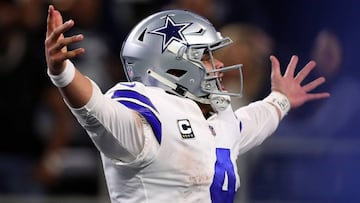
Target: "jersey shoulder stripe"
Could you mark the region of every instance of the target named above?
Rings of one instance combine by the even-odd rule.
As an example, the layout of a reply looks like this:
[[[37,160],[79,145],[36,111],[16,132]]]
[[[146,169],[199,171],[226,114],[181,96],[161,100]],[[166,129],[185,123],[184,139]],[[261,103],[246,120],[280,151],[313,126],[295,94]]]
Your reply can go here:
[[[133,90],[129,90],[123,89],[125,90],[115,90],[111,98],[119,100],[125,99],[126,100],[130,99],[128,98],[134,99],[146,104],[147,105],[151,107],[156,111],[157,111],[155,107],[149,99],[145,96]]]
[[[161,130],[161,123],[156,115],[150,110],[144,106],[141,105],[130,101],[119,101],[119,102],[127,107],[136,111],[142,115],[147,121],[150,125],[159,144],[161,143],[161,139],[162,135]]]
[[[122,104],[127,107],[137,112],[143,116],[147,121],[150,125],[159,144],[161,143],[162,134],[161,129],[161,123],[158,117],[158,112],[157,110],[149,98],[146,95],[145,86],[139,83],[131,83],[131,86],[127,83],[119,83],[114,87],[107,92],[108,96]]]

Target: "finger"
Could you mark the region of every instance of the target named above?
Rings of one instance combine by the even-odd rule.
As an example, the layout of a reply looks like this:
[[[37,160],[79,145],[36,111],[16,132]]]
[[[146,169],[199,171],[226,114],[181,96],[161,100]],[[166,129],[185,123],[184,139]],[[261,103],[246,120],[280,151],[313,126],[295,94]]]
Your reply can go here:
[[[300,84],[308,75],[313,69],[316,65],[315,61],[310,61],[297,75],[295,78]]]
[[[51,67],[58,66],[62,64],[63,64],[66,59],[71,59],[79,56],[85,52],[85,49],[81,48],[77,48],[77,49],[71,51],[63,52],[59,52],[58,54],[54,55],[50,58],[48,63],[53,65],[50,65]]]
[[[56,27],[54,31],[51,33],[50,37],[50,41],[54,42],[60,39],[58,38],[64,33],[70,29],[74,26],[74,22],[73,20],[69,20],[67,21],[63,24],[59,25],[61,26]]]
[[[53,14],[52,14],[54,10],[54,7],[51,5],[50,4],[48,9],[47,24],[47,29],[46,36],[48,37],[52,32],[54,28],[53,21]]]
[[[285,77],[290,76],[288,77],[293,77],[294,75],[295,69],[298,62],[298,57],[295,55],[294,54],[291,58],[291,59],[288,65],[285,73],[284,76]]]
[[[79,48],[66,52],[65,56],[66,54],[66,59],[71,59],[77,57],[82,54],[85,53],[85,49],[83,48]]]
[[[54,23],[56,27],[61,26],[59,25],[63,24],[63,19],[61,14],[58,10],[54,10]]]
[[[326,98],[330,97],[330,94],[326,92],[322,93],[316,93],[308,94],[308,98],[307,101],[315,100],[320,99]]]
[[[310,92],[311,91],[317,87],[325,82],[325,78],[324,77],[320,77],[318,78],[315,80],[314,80],[311,82],[303,86],[303,90],[306,92]]]
[[[67,46],[71,44],[79,42],[83,40],[83,36],[84,35],[81,34],[77,35],[65,38],[58,41],[49,51],[50,54],[54,54],[61,51],[61,49],[62,49]]]
[[[56,11],[53,5],[50,5],[48,11],[48,19],[47,24],[48,22],[48,27],[47,31],[48,35],[47,36],[51,34],[49,33],[52,33],[54,29],[64,23],[63,22],[63,21],[61,13],[57,10]]]
[[[280,65],[279,61],[278,60],[275,56],[271,55],[270,57],[272,69],[272,75],[281,76]]]
[[[84,53],[85,53],[85,49],[83,48],[78,48],[70,51],[64,52],[66,53],[59,54],[53,58],[53,59],[55,63],[59,63],[65,61],[67,59],[71,59],[79,56]]]

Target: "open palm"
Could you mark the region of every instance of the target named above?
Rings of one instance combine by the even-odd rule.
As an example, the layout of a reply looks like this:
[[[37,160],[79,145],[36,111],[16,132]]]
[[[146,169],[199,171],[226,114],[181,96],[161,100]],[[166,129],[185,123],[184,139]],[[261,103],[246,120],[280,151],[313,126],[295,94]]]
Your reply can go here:
[[[296,108],[300,106],[309,101],[319,99],[326,98],[331,95],[327,92],[315,93],[311,93],[312,89],[313,90],[325,82],[325,77],[320,77],[306,84],[302,84],[303,81],[314,68],[317,64],[313,61],[308,62],[295,76],[295,72],[296,66],[298,62],[298,57],[295,55],[293,55],[287,67],[285,74],[282,76],[280,69],[280,64],[278,60],[275,56],[270,56],[271,64],[272,68],[271,77],[271,91],[278,91],[286,95],[290,102],[291,108]]]
[[[67,48],[68,45],[83,40],[83,35],[76,35],[68,37],[64,37],[63,33],[71,29],[74,25],[74,20],[69,20],[63,23],[63,19],[59,11],[55,10],[53,6],[50,4],[48,13],[47,24],[47,28],[45,44],[45,53],[47,64],[49,69],[52,74],[56,74],[61,73],[65,65],[65,60],[73,58],[83,54],[85,50],[82,48],[78,48],[74,50],[68,51]]]

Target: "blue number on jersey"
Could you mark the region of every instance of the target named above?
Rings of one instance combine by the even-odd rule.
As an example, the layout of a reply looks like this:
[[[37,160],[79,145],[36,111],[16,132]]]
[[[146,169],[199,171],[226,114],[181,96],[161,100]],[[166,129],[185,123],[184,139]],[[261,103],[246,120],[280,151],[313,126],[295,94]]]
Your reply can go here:
[[[215,172],[214,176],[213,181],[210,187],[210,191],[212,203],[233,203],[234,199],[235,192],[236,178],[233,165],[231,160],[230,157],[230,149],[221,148],[217,148],[216,151],[216,155],[217,159],[215,165]],[[227,183],[224,182],[227,175]],[[223,189],[224,183],[225,183],[225,188],[226,186],[228,187]]]

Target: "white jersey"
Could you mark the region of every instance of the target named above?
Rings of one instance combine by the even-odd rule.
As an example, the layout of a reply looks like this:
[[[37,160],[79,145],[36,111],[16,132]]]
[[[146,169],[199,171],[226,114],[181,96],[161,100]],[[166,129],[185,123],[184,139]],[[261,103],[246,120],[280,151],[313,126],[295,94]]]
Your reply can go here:
[[[103,95],[93,82],[94,89],[92,97],[86,106],[71,110],[86,130],[101,153],[105,176],[112,203],[155,203],[172,202],[197,203],[210,202],[214,203],[233,202],[236,190],[240,187],[240,180],[238,176],[236,161],[238,155],[261,143],[265,139],[275,130],[278,124],[278,118],[275,108],[263,101],[256,102],[233,112],[231,107],[206,119],[203,115],[199,107],[194,101],[167,93],[162,89],[154,87],[146,87],[140,83],[119,83]],[[139,125],[134,118],[133,110],[137,112],[143,117],[143,125]]]

